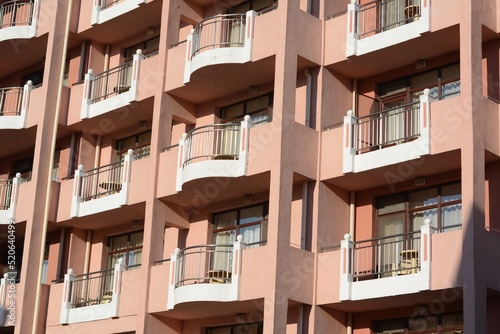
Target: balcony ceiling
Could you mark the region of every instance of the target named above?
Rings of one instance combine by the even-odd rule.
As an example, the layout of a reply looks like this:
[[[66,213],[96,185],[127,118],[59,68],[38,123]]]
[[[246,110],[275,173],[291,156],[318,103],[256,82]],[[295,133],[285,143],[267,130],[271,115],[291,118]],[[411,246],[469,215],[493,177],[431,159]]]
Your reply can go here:
[[[14,154],[19,153],[33,149],[35,145],[36,129],[37,128],[33,127],[29,129],[13,130],[0,130],[0,137],[2,142],[0,149],[0,159],[7,157]]]
[[[373,76],[414,63],[420,60],[426,60],[455,51],[459,51],[460,43],[459,26],[454,26],[437,32],[427,33],[418,38],[419,48],[415,49],[413,46],[414,40],[412,40],[402,43],[360,56],[354,56],[337,63],[327,66],[331,70],[350,78],[361,79]]]
[[[196,104],[202,103],[243,91],[248,90],[250,86],[257,86],[274,81],[275,61],[275,57],[270,57],[256,62],[251,62],[244,64],[228,64],[208,66],[202,68],[191,74],[190,82],[182,87],[168,92],[172,95]]]
[[[162,5],[163,1],[152,1],[148,3],[140,5],[141,6],[112,20],[96,25],[89,29],[79,33],[79,38],[96,41],[105,44],[113,44],[144,33],[144,39],[148,38],[147,32],[148,28],[160,26],[161,21]]]
[[[246,300],[248,301],[226,302],[196,302],[180,304],[176,305],[174,309],[164,313],[164,315],[174,319],[185,320],[190,320],[202,318],[210,318],[229,315],[240,314],[262,314],[264,304],[263,300]]]
[[[9,40],[0,42],[0,67],[0,78],[2,78],[35,64],[42,62],[46,56],[47,34],[37,38],[25,39]]]

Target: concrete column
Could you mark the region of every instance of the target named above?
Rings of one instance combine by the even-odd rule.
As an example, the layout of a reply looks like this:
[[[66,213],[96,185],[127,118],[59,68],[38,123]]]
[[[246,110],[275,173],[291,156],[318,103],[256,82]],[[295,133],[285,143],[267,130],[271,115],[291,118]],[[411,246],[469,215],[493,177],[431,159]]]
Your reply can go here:
[[[483,137],[485,132],[485,117],[482,106],[482,16],[482,0],[462,0],[460,4],[460,22],[461,100],[460,107],[463,118],[461,133],[463,133],[461,158],[462,170],[462,209],[463,239],[462,274],[464,294],[463,304],[464,320],[464,332],[480,334],[487,334],[486,303],[486,288],[484,271],[489,267],[485,262],[484,238],[485,227],[485,141]]]

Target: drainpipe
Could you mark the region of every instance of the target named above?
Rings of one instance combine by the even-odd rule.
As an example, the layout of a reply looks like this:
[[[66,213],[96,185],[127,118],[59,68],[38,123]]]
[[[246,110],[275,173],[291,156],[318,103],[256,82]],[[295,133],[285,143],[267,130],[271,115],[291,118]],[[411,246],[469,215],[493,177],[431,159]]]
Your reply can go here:
[[[353,115],[357,117],[358,113],[357,109],[357,105],[358,81],[357,79],[353,79],[353,83],[352,102],[352,107]]]
[[[308,197],[308,181],[305,181],[303,184],[302,206],[302,210],[301,229],[301,249],[305,249],[306,247],[306,237],[307,219]]]
[[[60,237],[58,257],[57,269],[56,274],[57,272],[57,278],[59,279],[61,276],[62,264],[62,260],[64,253],[65,242],[66,228],[62,228],[61,230]]]
[[[106,44],[106,46],[104,58],[104,71],[107,71],[109,68],[109,62],[110,48],[110,44]]]
[[[355,218],[355,193],[356,192],[352,191],[350,193],[350,198],[349,217],[349,233],[351,236],[352,240],[354,240],[354,236]]]
[[[352,334],[352,314],[353,313],[349,312],[347,314],[347,319],[346,334]]]
[[[311,14],[312,10],[312,0],[307,0],[307,13]]]
[[[95,155],[94,164],[93,168],[98,168],[100,163],[101,144],[102,140],[102,135],[97,135],[97,140],[95,150],[96,148]]]
[[[38,273],[34,309],[32,329],[32,334],[36,334],[37,332],[38,320],[40,311],[43,265],[45,250],[46,237],[48,225],[48,219],[51,201],[52,172],[56,145],[57,137],[57,132],[62,101],[62,94],[64,79],[64,73],[66,61],[69,35],[69,31],[71,16],[73,1],[71,0],[68,3],[65,26],[63,46],[58,88],[53,127],[53,131],[50,152],[49,165],[47,179],[45,207],[44,208],[40,251],[38,269]]]
[[[78,76],[78,80],[79,82],[84,80],[84,74],[85,76],[84,69],[85,55],[87,42],[85,41],[82,42],[81,51],[80,60]]]
[[[304,72],[305,75],[307,79],[306,90],[306,109],[305,122],[305,126],[310,127],[311,104],[311,86],[312,78],[308,68],[306,68]]]
[[[297,334],[302,334],[303,332],[303,325],[304,311],[304,307],[302,304],[298,306],[298,312],[297,329]]]
[[[84,268],[84,272],[82,273],[86,274],[89,272],[90,262],[91,241],[92,239],[92,230],[88,230],[87,233],[86,244],[85,251]]]

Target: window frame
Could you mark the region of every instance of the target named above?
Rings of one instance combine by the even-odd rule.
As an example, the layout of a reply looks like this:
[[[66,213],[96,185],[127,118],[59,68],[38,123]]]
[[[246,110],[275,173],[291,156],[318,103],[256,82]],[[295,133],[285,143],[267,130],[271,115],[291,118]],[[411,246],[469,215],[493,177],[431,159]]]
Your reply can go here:
[[[136,159],[139,159],[147,157],[150,155],[150,151],[148,149],[148,153],[137,155],[136,153],[138,149],[146,148],[151,146],[151,134],[152,130],[151,129],[129,136],[118,139],[116,139],[115,144],[116,156],[119,157],[119,161],[123,160],[123,156],[127,153],[129,149],[133,149],[136,155]],[[138,143],[140,136],[145,134],[149,133],[150,138],[148,144],[142,144],[138,145]],[[135,138],[135,142],[134,147],[126,148],[122,148],[122,145],[126,140]]]
[[[436,209],[437,222],[436,222],[435,227],[438,231],[443,232],[447,229],[456,228],[458,224],[447,226],[443,226],[442,216],[443,208],[459,204],[462,204],[462,193],[460,190],[460,199],[443,202],[442,199],[442,190],[447,186],[459,184],[461,188],[461,181],[456,181],[443,184],[432,186],[415,189],[409,191],[383,196],[379,196],[375,199],[376,233],[378,237],[379,218],[386,216],[393,215],[396,213],[404,213],[403,233],[417,232],[412,225],[411,219],[411,215],[418,212],[424,212],[430,210]],[[425,205],[415,208],[410,208],[410,196],[411,194],[432,189],[437,189],[436,202],[435,204]],[[380,202],[385,199],[398,195],[404,197],[404,209],[393,211],[386,213],[379,214],[378,210],[380,209]]]
[[[143,250],[144,240],[144,230],[138,230],[116,235],[110,236],[107,238],[106,261],[106,269],[112,269],[110,265],[110,260],[113,255],[123,253],[125,254],[124,263],[128,268],[135,267],[140,267],[142,264],[142,258],[141,263],[137,263],[129,266],[129,254],[131,251],[135,251],[139,249]],[[125,248],[113,251],[109,249],[111,249],[111,244],[113,239],[119,238],[127,235],[127,244]],[[140,246],[135,246],[131,247],[130,244],[132,234],[143,233],[142,241]]]
[[[266,222],[269,212],[269,202],[267,201],[246,206],[218,212],[212,214],[212,241],[214,244],[216,243],[215,238],[216,234],[222,232],[235,230],[235,239],[239,234],[240,229],[250,227],[250,226],[261,225]],[[261,206],[263,214],[262,213],[263,219],[261,220],[244,224],[240,224],[241,218],[241,211],[251,208]],[[225,227],[216,229],[215,227],[216,223],[216,215],[223,215],[232,212],[236,212],[236,224],[229,227]],[[267,234],[265,240],[261,240],[255,245],[263,245],[267,243]],[[246,245],[251,246],[252,244]]]
[[[449,312],[438,314],[420,313],[413,314],[409,317],[403,317],[384,319],[375,320],[373,323],[373,332],[376,334],[382,334],[386,333],[397,334],[422,334],[424,333],[435,334],[457,330],[463,330],[463,311],[457,311],[455,312]],[[416,330],[410,330],[410,322],[414,319],[421,318],[425,319],[431,317],[437,317],[437,325],[435,328],[431,328]],[[444,316],[457,315],[462,313],[462,324],[460,325],[443,327],[442,325]],[[380,328],[385,321],[385,323],[394,322],[398,322],[398,321],[404,324],[404,328],[391,330],[391,329],[384,330]]]
[[[255,322],[243,323],[224,325],[220,326],[206,327],[205,330],[205,334],[210,334],[212,330],[229,329],[229,333],[231,334],[235,334],[238,327],[242,327],[252,325],[257,325],[257,334],[262,334],[263,332],[263,323],[264,322],[260,321],[259,322]]]
[[[266,122],[272,122],[272,108],[274,101],[274,91],[267,93],[263,94],[244,100],[228,105],[219,108],[219,118],[221,123],[225,123],[242,121],[246,115],[252,116],[260,113],[266,110],[268,114]],[[267,107],[252,112],[248,112],[248,104],[253,101],[261,98],[265,96],[269,97],[268,98]],[[226,109],[236,106],[242,104],[243,104],[243,113],[229,118],[224,118],[223,115]]]

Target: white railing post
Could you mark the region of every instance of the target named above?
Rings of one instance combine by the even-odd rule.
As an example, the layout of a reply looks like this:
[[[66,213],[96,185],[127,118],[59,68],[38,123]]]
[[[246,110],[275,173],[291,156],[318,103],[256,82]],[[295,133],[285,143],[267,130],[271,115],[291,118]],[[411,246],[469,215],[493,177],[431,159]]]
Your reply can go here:
[[[246,12],[246,14],[245,21],[246,19],[244,42],[245,53],[246,59],[243,61],[251,61],[252,59],[253,42],[255,22],[255,18],[259,15],[256,11],[251,10],[251,11]]]
[[[31,24],[33,36],[35,36],[38,23],[38,20],[40,8],[40,0],[35,0],[33,4],[31,22]]]
[[[424,0],[425,1],[420,1],[420,9],[421,7],[420,13],[420,17],[419,24],[423,24],[422,29],[424,31],[429,31],[430,29],[430,1]],[[420,21],[422,22],[424,23],[420,23]]]
[[[175,253],[171,255],[170,266],[169,279],[168,284],[168,288],[167,309],[169,310],[173,309],[175,304],[175,289],[177,282],[178,275],[177,270],[177,261],[179,256],[180,250],[179,248],[176,248],[174,252]]]
[[[351,294],[353,278],[352,268],[353,254],[354,243],[350,240],[352,235],[346,233],[344,236],[344,240],[341,241],[340,256],[340,287],[339,300],[351,300]]]
[[[422,280],[422,285],[419,290],[425,290],[429,289],[430,285],[430,280],[431,276],[430,269],[431,271],[432,245],[432,235],[435,229],[430,225],[431,223],[430,219],[425,219],[424,225],[421,228],[420,251],[418,256],[421,276],[422,275],[425,279]]]
[[[117,316],[118,314],[118,309],[120,300],[122,281],[122,273],[127,270],[127,266],[124,262],[123,258],[119,258],[117,263],[116,263],[114,268],[113,283],[113,287],[112,298],[111,302],[116,308],[112,311],[114,311],[114,315]]]
[[[241,122],[240,131],[240,139],[239,144],[240,142],[239,155],[238,160],[242,161],[244,165],[244,169],[243,173],[246,174],[249,154],[248,150],[249,146],[250,129],[253,125],[250,121],[251,117],[247,114]]]
[[[82,200],[82,195],[83,189],[82,180],[85,175],[85,171],[83,170],[84,166],[80,164],[77,170],[75,170],[74,179],[74,183],[72,197],[72,203],[70,217],[74,217],[78,216],[79,212],[79,206]]]
[[[72,294],[76,293],[72,289],[71,284],[76,280],[76,276],[73,273],[73,269],[69,268],[67,273],[64,277],[64,282],[62,296],[62,300],[60,318],[60,324],[69,324],[69,315],[72,308]]]
[[[21,116],[23,120],[22,123],[24,128],[27,115],[28,111],[31,92],[31,91],[35,89],[31,80],[28,80],[26,84],[24,85],[22,93],[22,98],[21,107],[19,111]]]
[[[92,104],[92,100],[94,96],[93,89],[93,83],[96,77],[94,74],[92,69],[89,69],[87,73],[85,75],[83,87],[82,107],[81,110],[81,119],[89,118],[90,105]]]
[[[344,118],[343,131],[343,172],[345,173],[354,171],[354,161],[356,154],[357,132],[356,125],[357,121],[353,114],[352,110],[349,110]]]
[[[242,262],[242,253],[246,246],[242,241],[244,236],[238,234],[237,240],[233,245],[232,271],[231,277],[230,296],[230,300],[239,300],[239,290],[241,276]]]
[[[14,220],[15,216],[17,203],[18,201],[20,184],[24,182],[24,180],[21,176],[21,173],[16,173],[16,176],[13,178],[12,183],[12,187],[10,197],[9,212],[9,216],[11,220]]]
[[[420,103],[419,107],[420,113],[419,112],[420,133],[420,137],[423,144],[423,150],[424,150],[423,154],[427,154],[430,153],[430,106],[431,102],[435,99],[430,95],[430,89],[425,89],[423,95],[420,96]]]
[[[178,152],[177,174],[176,177],[176,191],[180,191],[182,190],[183,178],[183,167],[186,155],[186,151],[185,153],[186,148],[185,144],[187,135],[188,134],[184,133],[179,141]]]
[[[129,149],[124,157],[123,165],[121,173],[121,188],[120,193],[123,192],[123,193],[125,204],[128,203],[129,188],[131,175],[132,162],[136,160],[133,149]]]
[[[191,61],[192,53],[194,48],[199,42],[199,37],[195,36],[193,28],[188,35],[187,37],[186,44],[186,59],[184,73],[184,83],[188,83],[190,81],[191,67]]]
[[[91,19],[91,25],[94,25],[99,23],[100,15],[100,13],[102,10],[101,4],[101,0],[94,0]]]
[[[8,278],[9,274],[5,273],[0,281],[0,326],[4,326],[5,322],[5,318],[7,313],[7,307],[8,307],[7,303],[8,285],[9,285]]]
[[[132,75],[130,87],[129,91],[130,96],[129,94],[130,101],[134,101],[136,99],[138,92],[140,73],[140,67],[141,63],[145,58],[145,57],[142,53],[142,49],[138,49],[134,55],[133,57],[132,70]],[[124,70],[127,71],[127,69]]]
[[[346,57],[356,55],[357,51],[357,44],[359,36],[358,34],[359,22],[358,24],[359,14],[359,5],[356,0],[351,0],[351,4],[348,4],[347,15],[347,28],[346,51]]]

